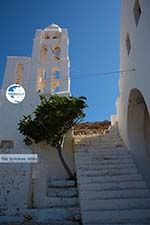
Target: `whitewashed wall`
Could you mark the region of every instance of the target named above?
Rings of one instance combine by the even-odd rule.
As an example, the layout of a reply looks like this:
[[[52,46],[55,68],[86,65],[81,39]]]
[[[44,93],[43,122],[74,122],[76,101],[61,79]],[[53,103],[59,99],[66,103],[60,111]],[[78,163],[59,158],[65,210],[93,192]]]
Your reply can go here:
[[[129,109],[131,105],[130,103],[129,97],[133,89],[137,89],[141,94],[141,95],[150,114],[150,90],[149,86],[150,82],[150,62],[149,57],[150,47],[149,43],[150,37],[150,1],[146,0],[138,0],[141,8],[141,14],[137,27],[135,22],[133,10],[135,2],[135,0],[122,0],[121,17],[121,23],[120,46],[120,71],[136,69],[133,71],[125,72],[120,74],[119,85],[119,90],[120,94],[118,98],[116,103],[117,111],[117,115],[119,126],[120,133],[124,141],[128,148],[132,150],[136,160],[139,167],[143,170],[143,174],[150,174],[149,167],[149,162],[148,155],[144,149],[144,142],[141,146],[140,136],[144,134],[144,128],[141,127],[145,125],[143,120],[143,125],[139,122],[142,116],[141,108],[134,108],[134,112],[132,114],[133,118],[129,120]],[[131,48],[129,56],[127,52],[126,42],[127,32],[130,38]],[[133,142],[132,137],[137,141],[134,141],[134,147],[132,144]],[[132,133],[131,130],[135,127]],[[145,163],[146,165],[143,169]],[[135,134],[134,137],[132,134]],[[144,121],[144,115],[143,118]]]

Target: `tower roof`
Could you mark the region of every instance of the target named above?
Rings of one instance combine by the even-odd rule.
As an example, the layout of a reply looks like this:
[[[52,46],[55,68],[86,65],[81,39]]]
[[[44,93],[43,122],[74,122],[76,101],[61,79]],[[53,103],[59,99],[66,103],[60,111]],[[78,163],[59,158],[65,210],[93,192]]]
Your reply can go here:
[[[52,23],[52,24],[45,28],[47,30],[52,29],[59,30],[57,31],[61,32],[61,28],[56,24]]]

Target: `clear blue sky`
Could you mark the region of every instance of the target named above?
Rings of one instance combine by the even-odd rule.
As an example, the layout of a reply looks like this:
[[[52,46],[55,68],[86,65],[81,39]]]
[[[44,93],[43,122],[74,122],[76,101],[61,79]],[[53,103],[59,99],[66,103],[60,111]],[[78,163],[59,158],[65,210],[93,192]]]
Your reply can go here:
[[[119,74],[114,74],[102,76],[94,76],[95,73],[109,72],[119,70],[119,55],[120,15],[120,0],[49,0],[0,0],[0,13],[1,17],[0,24],[1,33],[0,38],[0,84],[2,83],[7,55],[22,56],[31,56],[32,48],[32,42],[37,28],[44,28],[50,24],[55,23],[64,28],[68,28],[70,41],[69,50],[71,65],[70,75],[72,79],[71,86],[71,91],[74,96],[78,96],[82,95],[87,97],[87,102],[89,106],[86,112],[87,114],[86,121],[101,121],[111,118],[109,116],[115,112],[115,101],[118,94],[118,80]],[[85,74],[90,74],[89,78],[81,79],[73,79],[83,77]]]

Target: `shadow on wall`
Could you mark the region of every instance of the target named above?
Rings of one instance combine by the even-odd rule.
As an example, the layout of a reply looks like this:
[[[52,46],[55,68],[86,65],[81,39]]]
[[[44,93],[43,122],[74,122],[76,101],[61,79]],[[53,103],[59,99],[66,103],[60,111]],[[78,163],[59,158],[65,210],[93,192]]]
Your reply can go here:
[[[128,137],[130,149],[133,156],[137,165],[137,166],[143,175],[143,176],[147,182],[147,183],[150,188],[150,137],[150,118],[147,105],[141,92],[137,89],[132,89],[130,93],[128,105],[128,117],[127,121]]]

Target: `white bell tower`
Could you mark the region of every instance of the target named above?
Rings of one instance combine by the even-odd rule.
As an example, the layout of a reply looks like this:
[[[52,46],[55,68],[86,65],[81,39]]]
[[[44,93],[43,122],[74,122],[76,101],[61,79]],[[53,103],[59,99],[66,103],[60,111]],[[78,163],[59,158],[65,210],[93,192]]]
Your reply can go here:
[[[51,25],[47,27],[43,30],[38,30],[36,31],[36,35],[34,41],[32,57],[32,60],[35,65],[36,69],[36,91],[42,93],[48,94],[57,93],[63,93],[70,94],[70,87],[69,68],[68,45],[68,33],[66,29],[61,29],[58,25],[54,24],[51,24]]]

